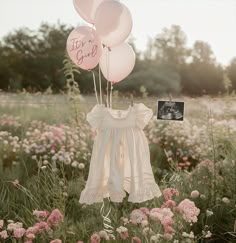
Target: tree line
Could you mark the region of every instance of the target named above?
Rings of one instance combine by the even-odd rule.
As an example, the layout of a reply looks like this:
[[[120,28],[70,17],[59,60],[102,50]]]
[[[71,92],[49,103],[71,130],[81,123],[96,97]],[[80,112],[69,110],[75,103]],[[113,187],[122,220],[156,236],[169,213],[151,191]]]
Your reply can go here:
[[[174,25],[169,28],[164,28],[161,33],[157,34],[155,38],[148,41],[145,51],[141,52],[137,51],[132,37],[129,41],[136,53],[136,64],[131,74],[123,81],[115,85],[115,89],[125,92],[140,93],[140,87],[144,87],[149,94],[158,95],[170,93],[174,94],[197,95],[207,94],[212,95],[216,95],[220,93],[236,91],[236,57],[232,59],[230,63],[227,67],[223,67],[216,59],[210,45],[203,41],[196,41],[191,48],[186,47],[187,37],[180,26]],[[44,91],[50,87],[55,92],[65,91],[66,85],[66,79],[63,69],[63,61],[66,57],[65,47],[67,38],[73,27],[67,26],[63,24],[51,25],[44,23],[35,31],[25,28],[21,28],[5,36],[0,42],[0,89],[7,91],[20,91],[24,89],[31,92]],[[80,73],[75,73],[75,80],[78,82],[81,93],[89,93],[93,92],[92,73],[79,69]],[[105,79],[103,82],[103,87],[105,90],[106,84]],[[98,67],[94,71],[98,77]]]

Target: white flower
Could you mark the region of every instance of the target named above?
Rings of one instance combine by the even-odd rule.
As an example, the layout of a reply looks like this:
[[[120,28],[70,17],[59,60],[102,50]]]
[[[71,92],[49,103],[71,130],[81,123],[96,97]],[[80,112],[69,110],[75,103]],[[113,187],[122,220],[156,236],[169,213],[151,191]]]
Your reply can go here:
[[[124,225],[128,224],[129,221],[128,218],[126,218],[122,217],[121,219],[124,223]]]
[[[116,229],[116,230],[119,234],[127,232],[129,230],[125,227],[121,226]]]
[[[206,213],[207,217],[214,215],[212,214],[214,213],[210,210],[207,210]]]
[[[159,242],[160,236],[158,233],[157,235],[155,235],[150,238],[150,242],[155,243]]]
[[[230,202],[230,201],[227,197],[223,197],[225,198],[222,198],[222,202],[226,203],[224,204],[229,204]]]
[[[80,164],[76,161],[73,161],[71,164],[71,166],[75,168],[79,166],[77,165]]]
[[[206,199],[206,196],[203,194],[201,194],[200,197],[203,201],[204,200]]]
[[[148,225],[148,221],[146,220],[142,220],[141,225],[143,227],[147,226]]]
[[[6,230],[5,230],[1,232],[0,233],[0,238],[1,238],[5,239],[9,237]]]
[[[46,166],[42,166],[41,169],[41,170],[45,170],[47,167]]]
[[[64,186],[64,182],[62,181],[60,181],[59,184],[60,186]]]
[[[210,238],[212,235],[213,234],[209,231],[207,231],[206,236],[205,234],[204,238]]]
[[[49,164],[50,163],[46,160],[44,160],[43,163],[45,165]]]
[[[63,196],[65,197],[69,197],[68,196],[67,192],[63,192]]]
[[[79,163],[78,168],[81,170],[83,170],[85,167],[84,163]]]
[[[106,231],[103,230],[98,233],[100,237],[105,239],[108,240],[109,240],[109,237]]]
[[[114,240],[115,240],[115,236],[113,234],[109,234],[109,239]]]

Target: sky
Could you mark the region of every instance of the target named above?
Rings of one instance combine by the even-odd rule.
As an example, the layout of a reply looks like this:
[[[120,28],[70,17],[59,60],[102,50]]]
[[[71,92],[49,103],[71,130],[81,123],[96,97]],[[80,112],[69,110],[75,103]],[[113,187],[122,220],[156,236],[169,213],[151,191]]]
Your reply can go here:
[[[191,47],[196,40],[201,40],[210,44],[218,62],[226,66],[234,56],[236,58],[236,0],[119,0],[128,7],[132,15],[133,23],[133,28],[131,34],[134,38],[136,46],[138,50],[145,50],[148,38],[152,38],[161,33],[163,28],[168,28],[172,25],[180,25],[182,29],[187,35],[187,46]],[[10,32],[21,27],[28,27],[36,31],[42,22],[47,22],[53,24],[58,22],[74,26],[86,24],[78,14],[74,8],[72,0],[0,0],[0,38],[6,35]]]

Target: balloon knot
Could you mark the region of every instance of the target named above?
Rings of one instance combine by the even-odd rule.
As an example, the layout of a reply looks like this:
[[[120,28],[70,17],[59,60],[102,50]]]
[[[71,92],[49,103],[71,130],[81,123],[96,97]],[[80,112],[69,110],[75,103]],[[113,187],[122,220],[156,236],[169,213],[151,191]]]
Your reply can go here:
[[[90,70],[92,69],[87,69],[88,72],[92,71]]]
[[[108,47],[108,50],[111,51],[111,49],[112,48]]]

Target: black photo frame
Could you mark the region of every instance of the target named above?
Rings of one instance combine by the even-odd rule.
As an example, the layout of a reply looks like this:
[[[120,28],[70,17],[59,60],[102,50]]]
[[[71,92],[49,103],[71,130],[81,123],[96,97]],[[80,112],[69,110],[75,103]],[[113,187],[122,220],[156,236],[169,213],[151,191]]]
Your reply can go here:
[[[183,121],[184,117],[184,102],[170,101],[159,101],[158,100],[157,119],[164,120],[182,121]]]

